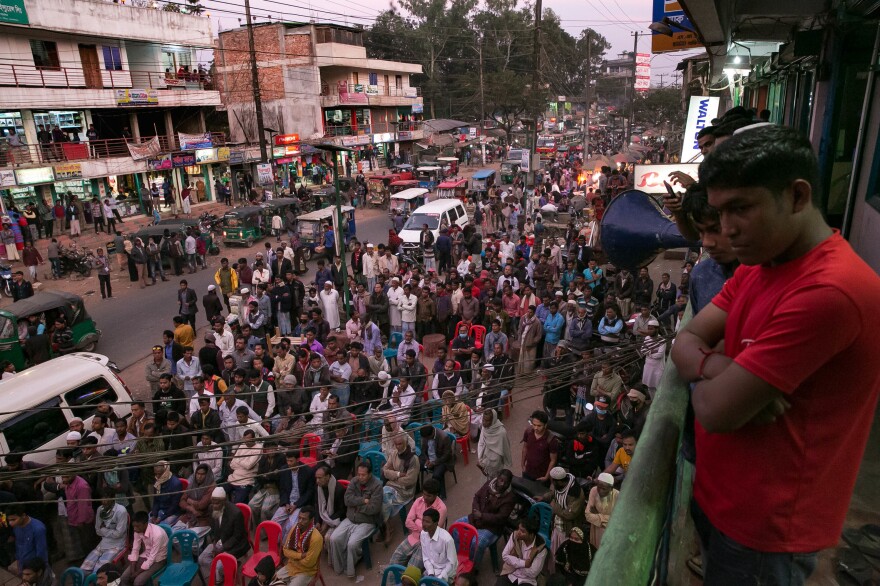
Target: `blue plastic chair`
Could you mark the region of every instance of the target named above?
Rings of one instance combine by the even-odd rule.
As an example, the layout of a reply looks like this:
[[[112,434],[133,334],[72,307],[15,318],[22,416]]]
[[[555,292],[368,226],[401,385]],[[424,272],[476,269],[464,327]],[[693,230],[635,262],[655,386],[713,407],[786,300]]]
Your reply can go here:
[[[456,442],[457,438],[453,432],[443,431],[449,437],[452,442],[453,446],[453,453],[456,448]],[[454,480],[457,484],[457,476],[456,471],[454,465],[450,470],[453,474]],[[437,425],[434,426],[437,427]]]
[[[367,453],[374,451],[381,451],[381,446],[379,442],[370,440],[371,441],[364,441],[360,443],[358,453],[358,457],[362,460],[365,458]]]
[[[387,359],[396,359],[397,355],[397,350],[400,343],[403,339],[403,334],[400,332],[392,332],[389,339],[388,346],[383,352],[383,356]]]
[[[436,425],[442,425],[442,410],[443,402],[433,399],[426,403],[424,408],[426,412],[430,412],[430,423]]]
[[[59,586],[67,586],[67,581],[70,580],[71,586],[83,586],[85,581],[85,574],[79,567],[70,567],[63,572],[59,581]]]
[[[528,516],[531,518],[537,517],[539,521],[539,528],[538,532],[544,539],[546,543],[550,543],[550,535],[551,531],[553,514],[551,506],[548,503],[538,502],[533,504],[529,510]]]
[[[417,457],[421,456],[420,430],[423,424],[420,423],[414,422],[408,424],[404,429],[409,433],[411,432],[413,436],[414,442],[414,450]]]
[[[92,573],[85,577],[84,585],[82,586],[95,586],[97,583],[97,575],[96,573]]]
[[[172,560],[173,546],[175,541],[179,544],[181,561],[176,563],[167,563],[166,567],[158,579],[159,586],[186,586],[190,585],[194,577],[198,574],[203,584],[207,583],[201,575],[200,568],[193,554],[195,545],[199,540],[198,535],[192,530],[182,530],[174,533],[168,543],[167,559]]]
[[[382,469],[386,461],[386,457],[379,451],[370,451],[363,454],[362,461],[369,459],[371,463],[373,475],[377,478],[382,479]]]
[[[170,542],[173,532],[172,527],[164,523],[158,523],[159,527],[163,529],[168,537]]]
[[[432,576],[427,576],[422,578],[419,582],[419,586],[449,586],[446,581],[440,579]]]
[[[372,417],[363,422],[364,428],[363,440],[366,442],[379,440],[381,437],[381,432],[383,425],[382,419],[378,417]]]
[[[391,585],[400,584],[401,582],[403,573],[407,569],[400,565],[393,564],[386,567],[383,573],[381,584],[381,586],[387,586],[387,580],[389,575],[393,575],[395,582]]]

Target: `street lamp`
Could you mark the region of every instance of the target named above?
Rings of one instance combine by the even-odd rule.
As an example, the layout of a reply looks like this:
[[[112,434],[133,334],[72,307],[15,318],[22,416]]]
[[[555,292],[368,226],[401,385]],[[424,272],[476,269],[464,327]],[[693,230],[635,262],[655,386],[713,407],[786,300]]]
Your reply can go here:
[[[686,32],[696,34],[696,31],[688,27],[681,25],[668,17],[664,17],[661,21],[651,23],[648,28],[654,32],[666,36],[672,36],[674,32],[673,28]]]

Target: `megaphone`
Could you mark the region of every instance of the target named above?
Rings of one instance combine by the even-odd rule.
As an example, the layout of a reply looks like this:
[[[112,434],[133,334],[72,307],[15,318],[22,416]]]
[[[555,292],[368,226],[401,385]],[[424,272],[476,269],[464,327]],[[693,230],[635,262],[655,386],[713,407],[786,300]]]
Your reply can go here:
[[[665,214],[657,201],[647,193],[636,190],[629,190],[615,197],[606,208],[601,223],[601,240],[603,248],[609,259],[616,267],[635,270],[647,265],[661,252],[668,249],[699,246],[699,242],[692,242],[682,236],[674,222]]]

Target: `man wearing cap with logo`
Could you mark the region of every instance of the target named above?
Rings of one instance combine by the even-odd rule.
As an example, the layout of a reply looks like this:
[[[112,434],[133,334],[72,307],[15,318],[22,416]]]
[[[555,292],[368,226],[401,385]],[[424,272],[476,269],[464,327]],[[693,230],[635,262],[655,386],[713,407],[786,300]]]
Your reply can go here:
[[[619,496],[619,491],[614,488],[614,478],[610,473],[602,472],[596,479],[595,484],[590,491],[585,512],[586,520],[590,527],[590,543],[595,549],[600,546],[601,540],[607,527]]]

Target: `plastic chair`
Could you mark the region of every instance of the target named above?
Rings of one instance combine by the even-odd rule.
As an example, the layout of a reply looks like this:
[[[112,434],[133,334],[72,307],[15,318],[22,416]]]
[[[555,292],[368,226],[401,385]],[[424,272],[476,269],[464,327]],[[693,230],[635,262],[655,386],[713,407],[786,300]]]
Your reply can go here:
[[[253,542],[251,532],[251,527],[252,511],[249,505],[244,503],[236,503],[236,507],[240,510],[244,518],[244,524],[248,542],[251,547]]]
[[[383,426],[383,422],[380,418],[374,417],[363,421],[363,441],[375,441],[381,438],[381,430]]]
[[[427,576],[422,578],[419,582],[419,586],[448,586],[447,582],[432,576]]]
[[[358,458],[363,460],[368,452],[375,451],[381,451],[381,447],[380,442],[376,441],[368,440],[370,441],[364,441],[359,444],[358,454]]]
[[[457,438],[454,433],[447,431],[442,431],[448,436],[452,442],[457,442]],[[453,474],[454,480],[457,484],[457,476],[455,468],[453,463],[453,466],[447,471],[451,471]]]
[[[85,582],[85,574],[79,567],[70,567],[63,572],[59,581],[59,586],[67,586],[67,580],[70,580],[71,586],[83,586]]]
[[[241,568],[242,578],[251,578],[256,576],[256,567],[259,562],[266,557],[270,557],[273,561],[276,567],[280,565],[281,561],[280,543],[282,535],[283,529],[277,522],[269,521],[264,521],[258,525],[255,531],[252,545],[254,552]],[[265,534],[267,542],[267,552],[260,551],[261,533]]]
[[[314,468],[317,465],[321,440],[320,436],[312,433],[307,433],[303,435],[300,444],[300,449],[301,455],[299,459],[302,463]]]
[[[326,586],[326,584],[320,570],[320,564],[317,569],[317,573],[315,575],[309,583],[308,586],[316,586],[319,581],[322,586]]]
[[[337,482],[339,484],[344,488],[347,489],[351,481],[343,479],[338,479]]]
[[[370,533],[369,535],[365,537],[361,543],[362,553],[362,558],[367,569],[372,569],[372,561],[370,548],[370,544],[374,535],[378,532],[378,527],[375,527]]]
[[[403,334],[400,332],[392,332],[389,339],[388,346],[383,352],[383,356],[387,359],[396,359],[398,346],[403,339]]]
[[[393,575],[395,581],[393,582],[391,586],[401,583],[402,576],[406,569],[406,568],[400,565],[392,564],[387,566],[383,572],[382,579],[380,586],[387,586],[387,580],[389,575]]]
[[[486,327],[481,325],[471,325],[469,332],[469,336],[475,340],[475,348],[478,350],[482,350],[487,332]]]
[[[171,527],[167,524],[163,523],[158,523],[159,527],[163,529],[167,535],[169,539],[170,540],[172,536],[173,532]]]
[[[122,551],[113,558],[112,563],[119,565],[126,557],[130,553],[131,549],[132,541],[132,531],[131,520],[130,515],[128,515],[126,535],[126,544]]]
[[[386,457],[379,451],[371,451],[364,454],[362,461],[370,460],[372,468],[372,472],[375,477],[381,479],[382,477],[382,469],[386,461]]]
[[[223,586],[233,586],[237,577],[238,569],[238,561],[235,557],[228,553],[223,552],[215,556],[212,561],[210,569],[209,586],[217,586],[215,580],[215,569],[219,563],[223,569]]]
[[[469,433],[461,437],[455,437],[455,443],[459,445],[461,449],[463,458],[464,465],[469,465],[469,456],[470,444]]]
[[[84,586],[96,586],[97,582],[97,574],[94,572],[85,577]]]
[[[194,577],[198,574],[203,584],[206,583],[200,572],[200,568],[193,554],[193,547],[199,540],[199,536],[192,530],[182,530],[174,533],[168,543],[167,556],[168,563],[158,579],[159,586],[185,586],[190,585]],[[175,563],[170,562],[173,552],[173,545],[175,541],[179,543],[180,555],[180,561]]]
[[[185,491],[187,490],[189,485],[189,481],[184,478],[180,477],[178,478],[182,486],[182,490]]]
[[[528,517],[533,518],[537,515],[539,522],[539,528],[538,533],[544,538],[546,543],[550,543],[550,536],[552,524],[553,514],[551,506],[549,504],[541,502],[535,502],[529,510]]]
[[[473,570],[474,564],[474,558],[476,554],[478,543],[478,534],[475,527],[467,523],[455,522],[449,528],[449,532],[453,537],[457,545],[458,565],[457,574],[467,573]]]

